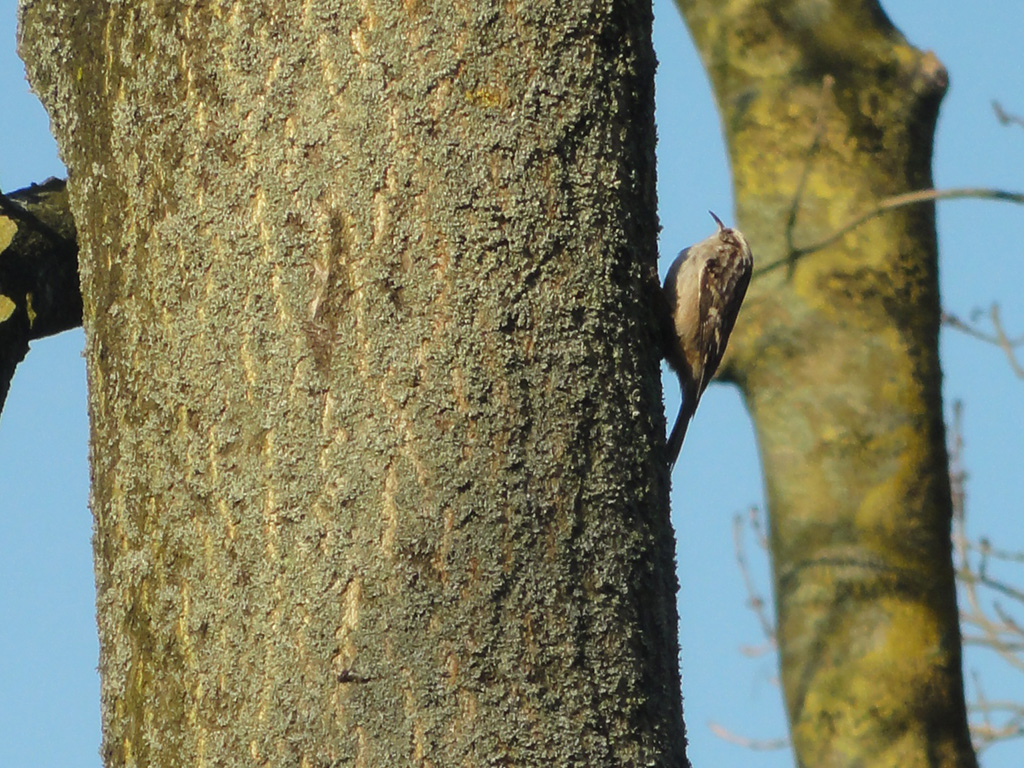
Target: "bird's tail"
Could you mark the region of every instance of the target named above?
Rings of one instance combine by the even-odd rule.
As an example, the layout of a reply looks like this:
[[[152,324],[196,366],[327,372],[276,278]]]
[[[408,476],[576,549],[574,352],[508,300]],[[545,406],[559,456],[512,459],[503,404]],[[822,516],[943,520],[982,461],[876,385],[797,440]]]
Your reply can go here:
[[[697,397],[687,397],[684,392],[684,400],[666,445],[666,456],[669,469],[673,468],[681,449],[690,422],[695,410]],[[688,401],[693,402],[693,407],[689,405]]]

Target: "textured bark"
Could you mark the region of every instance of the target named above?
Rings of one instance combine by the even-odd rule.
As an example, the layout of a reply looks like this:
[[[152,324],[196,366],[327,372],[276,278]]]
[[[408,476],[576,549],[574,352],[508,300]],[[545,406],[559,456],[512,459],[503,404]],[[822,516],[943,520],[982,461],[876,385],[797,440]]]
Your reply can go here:
[[[77,246],[75,225],[70,212],[65,182],[57,179],[50,180],[6,195],[0,194],[0,413],[3,408],[16,367],[25,357],[31,341],[58,333],[81,325],[82,305],[77,272]]]
[[[907,207],[873,219],[822,250],[802,251],[889,195],[930,186],[931,138],[947,75],[935,57],[910,47],[874,0],[803,2],[679,0],[711,78],[722,116],[731,157],[740,225],[753,247],[758,269],[732,339],[725,373],[740,384],[755,423],[767,485],[783,686],[798,761],[805,766],[975,766],[966,724],[961,667],[961,649],[949,534],[951,514],[937,344],[940,316],[933,206]]]
[[[22,4],[21,53],[55,127],[79,227],[90,408],[104,759],[107,765],[681,765],[685,763],[677,665],[675,583],[665,470],[656,458],[663,429],[651,284],[655,266],[653,70],[648,2],[577,3],[217,2],[190,7],[83,0],[30,0]]]

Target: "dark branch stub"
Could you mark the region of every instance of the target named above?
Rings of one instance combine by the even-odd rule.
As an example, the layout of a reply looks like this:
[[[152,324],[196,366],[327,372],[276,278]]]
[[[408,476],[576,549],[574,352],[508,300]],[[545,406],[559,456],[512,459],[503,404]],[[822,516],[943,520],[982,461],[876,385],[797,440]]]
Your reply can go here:
[[[80,326],[82,321],[82,303],[77,270],[78,251],[75,228],[68,201],[65,181],[53,178],[7,195],[0,192],[0,409],[1,413],[16,367],[26,355],[31,341]]]

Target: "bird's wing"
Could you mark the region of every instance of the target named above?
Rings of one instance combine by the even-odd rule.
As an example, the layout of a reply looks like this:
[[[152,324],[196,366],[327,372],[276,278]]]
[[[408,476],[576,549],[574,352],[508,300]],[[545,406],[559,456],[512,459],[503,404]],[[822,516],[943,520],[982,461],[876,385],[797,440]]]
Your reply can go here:
[[[706,260],[701,271],[698,305],[699,309],[699,331],[701,339],[700,348],[705,351],[697,392],[699,397],[713,377],[721,361],[739,309],[750,281],[750,269],[738,269],[736,262],[726,253],[715,253]]]

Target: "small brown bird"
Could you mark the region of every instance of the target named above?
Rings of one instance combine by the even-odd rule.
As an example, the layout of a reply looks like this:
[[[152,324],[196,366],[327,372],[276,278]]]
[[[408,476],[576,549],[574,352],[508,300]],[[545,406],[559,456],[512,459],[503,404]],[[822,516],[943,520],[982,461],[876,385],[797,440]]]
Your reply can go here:
[[[679,453],[690,421],[704,392],[720,363],[751,278],[753,259],[749,244],[738,230],[726,227],[713,212],[709,212],[718,225],[718,232],[682,251],[672,264],[665,278],[664,289],[670,312],[673,334],[666,346],[666,360],[678,375],[682,392],[680,411],[667,443],[668,465],[673,466]]]

